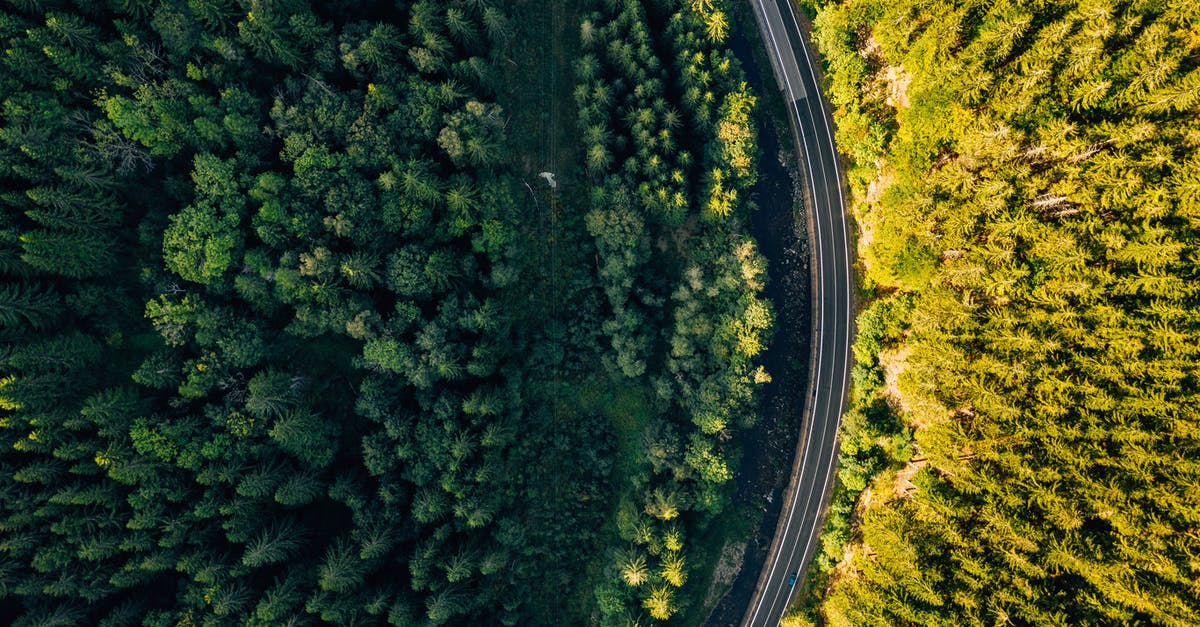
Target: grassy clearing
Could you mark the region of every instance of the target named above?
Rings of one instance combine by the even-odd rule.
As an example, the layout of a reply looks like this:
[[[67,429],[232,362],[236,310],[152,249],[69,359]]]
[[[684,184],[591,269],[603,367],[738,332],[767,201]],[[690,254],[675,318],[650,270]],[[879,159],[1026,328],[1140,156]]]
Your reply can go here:
[[[561,173],[560,177],[578,178],[580,150],[574,120],[574,102],[572,94],[575,82],[573,64],[579,53],[578,26],[582,19],[582,7],[575,3],[552,0],[516,0],[511,10],[519,30],[511,54],[504,64],[505,88],[499,99],[511,117],[508,129],[508,144],[513,150],[511,157],[520,168],[533,174],[544,169]]]
[[[522,188],[515,190],[524,209],[518,221],[523,227],[522,285],[513,296],[524,301],[511,311],[523,311],[533,325],[553,320],[566,322],[562,305],[573,296],[572,287],[586,284],[591,242],[583,224],[589,193],[583,169],[572,93],[575,83],[573,65],[579,53],[578,25],[582,18],[582,5],[551,0],[515,0],[510,9],[517,32],[509,55],[502,63],[504,89],[497,99],[508,115],[506,126],[510,163],[522,177]],[[557,185],[553,190],[539,172],[553,172]]]
[[[636,462],[641,429],[650,416],[645,391],[635,386],[614,387],[604,374],[580,375],[600,371],[599,354],[577,339],[589,335],[581,327],[596,327],[598,323],[588,317],[589,304],[599,295],[592,275],[594,246],[582,220],[587,211],[590,188],[584,172],[574,105],[574,63],[580,48],[578,32],[584,4],[557,0],[514,0],[508,10],[517,29],[510,57],[503,62],[504,92],[498,97],[508,116],[506,131],[512,168],[521,175],[520,202],[526,208],[520,217],[524,241],[520,287],[508,293],[513,302],[508,311],[524,312],[524,326],[539,344],[556,344],[549,352],[557,353],[560,366],[535,374],[537,402],[552,406],[555,423],[567,430],[586,421],[601,421],[612,426],[617,448],[612,476],[615,481],[624,481]],[[620,488],[615,482],[604,503],[594,502],[590,506],[606,510],[596,518],[605,521],[592,546],[575,547],[590,558],[581,572],[557,593],[562,624],[588,624],[595,602],[593,591],[607,563],[602,551],[616,531],[613,521]],[[552,190],[540,172],[552,172],[557,184]]]
[[[617,460],[615,472],[616,476],[626,478],[635,472],[641,449],[642,432],[653,414],[649,396],[651,391],[641,386],[631,384],[627,381],[617,382],[601,376],[593,379],[580,386],[576,402],[583,411],[606,418],[614,426],[617,436]]]

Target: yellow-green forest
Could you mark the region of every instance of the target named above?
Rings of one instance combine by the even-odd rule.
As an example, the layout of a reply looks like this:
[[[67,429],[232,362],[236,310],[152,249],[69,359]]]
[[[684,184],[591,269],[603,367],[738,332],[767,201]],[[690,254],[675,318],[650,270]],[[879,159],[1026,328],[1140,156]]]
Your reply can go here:
[[[844,422],[840,481],[808,605],[832,625],[1192,625],[1200,623],[1200,253],[1200,9],[1187,2],[934,2],[869,0],[811,5],[815,40],[827,63],[825,79],[838,127],[839,148],[850,159],[863,293],[856,353],[854,408]]]

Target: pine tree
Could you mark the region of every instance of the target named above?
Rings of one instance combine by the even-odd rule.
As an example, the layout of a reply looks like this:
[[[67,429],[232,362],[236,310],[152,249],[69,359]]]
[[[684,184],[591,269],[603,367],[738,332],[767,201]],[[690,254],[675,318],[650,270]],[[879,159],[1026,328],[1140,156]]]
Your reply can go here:
[[[0,287],[0,327],[16,327],[24,323],[36,330],[48,328],[62,311],[60,299],[53,289],[43,285],[20,283],[8,283]]]
[[[303,528],[289,518],[284,518],[261,531],[246,547],[241,562],[246,566],[255,568],[283,561],[303,546],[304,534]]]
[[[115,243],[109,238],[86,232],[70,232],[47,229],[38,229],[21,234],[20,240],[24,253],[20,258],[37,270],[69,278],[79,279],[106,275],[111,272],[116,262]]]

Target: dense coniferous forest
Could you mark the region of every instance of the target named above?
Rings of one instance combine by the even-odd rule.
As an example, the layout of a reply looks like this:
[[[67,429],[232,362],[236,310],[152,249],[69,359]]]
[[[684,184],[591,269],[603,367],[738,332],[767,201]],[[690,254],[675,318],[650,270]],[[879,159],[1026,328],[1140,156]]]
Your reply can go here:
[[[698,604],[690,542],[728,505],[739,430],[754,422],[755,386],[769,378],[755,363],[772,321],[760,292],[765,270],[747,231],[747,192],[755,174],[754,100],[724,44],[729,25],[725,0],[600,0],[588,3],[565,77],[576,76],[569,118],[580,162],[543,180],[521,152],[524,112],[504,108],[534,87],[521,50],[553,3],[484,0],[302,1],[296,0],[7,0],[0,16],[0,189],[0,436],[0,614],[13,625],[622,624],[670,619]]]
[[[1200,10],[1193,4],[1144,2],[899,2],[813,2],[814,37],[828,64],[826,82],[838,121],[838,142],[853,161],[850,179],[869,306],[859,315],[854,406],[844,425],[840,483],[818,564],[818,611],[830,625],[1138,624],[1189,625],[1200,623],[1200,491],[1200,320],[1196,286],[1200,209]]]

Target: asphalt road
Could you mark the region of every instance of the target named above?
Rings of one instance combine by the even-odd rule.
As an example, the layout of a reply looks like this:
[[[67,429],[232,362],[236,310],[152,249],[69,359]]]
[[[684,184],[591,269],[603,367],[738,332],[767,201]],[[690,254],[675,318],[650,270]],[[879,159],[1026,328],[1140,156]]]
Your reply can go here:
[[[795,458],[796,468],[786,492],[774,541],[742,624],[750,627],[777,625],[794,593],[803,585],[805,571],[817,548],[821,524],[831,490],[837,451],[836,433],[847,401],[851,360],[852,274],[850,260],[851,253],[842,184],[828,106],[821,95],[808,46],[790,0],[750,0],[774,72],[787,105],[797,154],[802,155],[807,183],[811,249],[813,253],[813,365],[808,390],[796,392],[806,394],[803,424]],[[791,574],[797,574],[794,584],[788,585]]]

